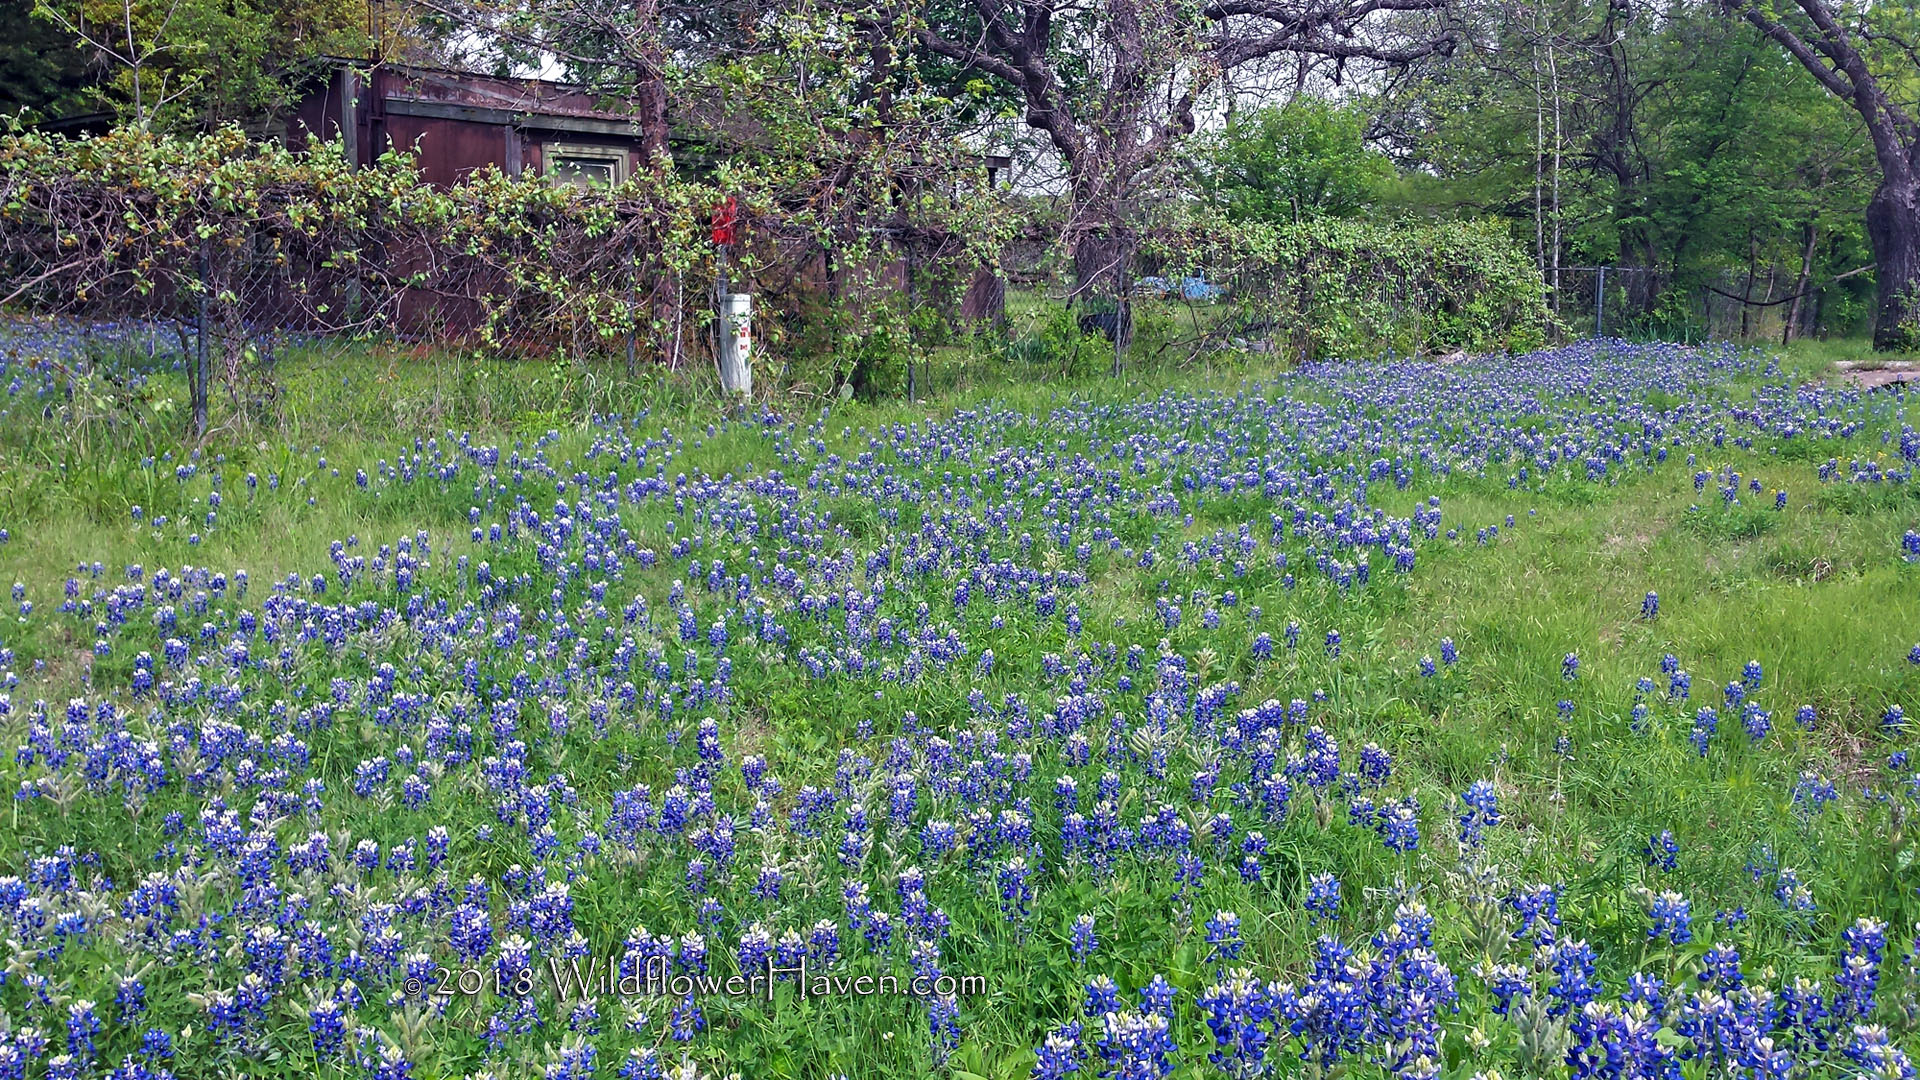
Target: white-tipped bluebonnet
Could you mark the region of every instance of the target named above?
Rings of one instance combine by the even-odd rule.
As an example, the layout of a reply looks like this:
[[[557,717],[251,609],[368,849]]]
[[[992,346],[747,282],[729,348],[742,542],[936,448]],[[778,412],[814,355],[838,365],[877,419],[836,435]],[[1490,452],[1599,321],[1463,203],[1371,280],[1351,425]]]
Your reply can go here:
[[[1647,935],[1649,939],[1663,939],[1673,946],[1683,945],[1692,940],[1690,904],[1686,898],[1677,892],[1670,890],[1648,895],[1648,912],[1651,924]]]
[[[1241,936],[1241,922],[1236,912],[1221,910],[1205,923],[1206,940],[1209,947],[1208,958],[1210,962],[1222,963],[1238,958],[1244,946]]]
[[[1459,842],[1463,848],[1477,848],[1481,846],[1485,829],[1499,825],[1502,819],[1498,806],[1497,794],[1492,783],[1486,780],[1477,780],[1461,796],[1462,808],[1459,818],[1460,829]]]
[[[1338,918],[1341,899],[1341,883],[1333,874],[1324,872],[1312,875],[1304,907],[1315,921],[1322,919],[1333,920]]]
[[[1075,917],[1071,927],[1070,948],[1076,962],[1084,964],[1099,945],[1095,930],[1095,919],[1092,913],[1083,913]]]

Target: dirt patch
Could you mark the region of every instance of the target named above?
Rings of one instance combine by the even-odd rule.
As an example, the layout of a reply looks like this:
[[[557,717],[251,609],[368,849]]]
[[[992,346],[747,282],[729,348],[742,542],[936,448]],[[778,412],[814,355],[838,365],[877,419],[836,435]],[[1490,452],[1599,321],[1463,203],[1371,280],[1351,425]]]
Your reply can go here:
[[[1828,722],[1821,725],[1821,734],[1833,758],[1836,771],[1856,788],[1867,787],[1882,776],[1881,760],[1876,753],[1877,744],[1870,745],[1867,739],[1837,724]]]
[[[1900,360],[1862,363],[1851,361],[1836,362],[1834,366],[1844,380],[1863,389],[1871,389],[1897,384],[1920,383],[1920,361]]]
[[[1628,551],[1639,553],[1647,551],[1653,542],[1653,535],[1645,533],[1625,534],[1608,534],[1603,538],[1602,545],[1604,553],[1613,555]]]

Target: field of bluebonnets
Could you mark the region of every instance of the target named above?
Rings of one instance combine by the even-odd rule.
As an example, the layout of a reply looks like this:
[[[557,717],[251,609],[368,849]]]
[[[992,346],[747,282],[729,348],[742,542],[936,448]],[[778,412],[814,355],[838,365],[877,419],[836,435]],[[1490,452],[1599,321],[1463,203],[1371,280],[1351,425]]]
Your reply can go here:
[[[1908,710],[1920,711],[1920,448],[1911,395],[1824,385],[1806,365],[1732,347],[1597,343],[1448,364],[1375,362],[1147,383],[1000,387],[929,405],[761,407],[744,419],[636,394],[589,420],[502,403],[537,382],[478,361],[454,379],[473,408],[410,411],[439,392],[392,365],[344,363],[290,387],[284,431],[218,435],[197,451],[97,411],[73,367],[74,337],[15,325],[0,361],[0,574],[6,807],[0,837],[0,1077],[832,1077],[1911,1077],[1919,1050],[1920,776]],[[163,359],[119,376],[164,421],[178,377]]]

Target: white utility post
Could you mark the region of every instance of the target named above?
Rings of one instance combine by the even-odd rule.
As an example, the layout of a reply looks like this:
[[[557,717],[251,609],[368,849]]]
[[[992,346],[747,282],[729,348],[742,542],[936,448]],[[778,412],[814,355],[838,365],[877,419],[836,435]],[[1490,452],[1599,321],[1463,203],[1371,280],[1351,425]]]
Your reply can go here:
[[[751,364],[752,341],[751,322],[752,309],[750,293],[725,293],[720,298],[719,356],[720,376],[723,392],[744,398],[750,397],[752,385]]]

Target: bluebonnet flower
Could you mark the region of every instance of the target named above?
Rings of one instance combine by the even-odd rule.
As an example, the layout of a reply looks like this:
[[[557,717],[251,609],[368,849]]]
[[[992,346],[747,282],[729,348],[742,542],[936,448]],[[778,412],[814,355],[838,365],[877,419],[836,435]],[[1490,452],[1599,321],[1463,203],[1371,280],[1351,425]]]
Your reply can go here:
[[[1221,910],[1208,920],[1205,927],[1209,949],[1208,959],[1212,962],[1220,963],[1238,958],[1243,947],[1240,928],[1240,919],[1235,912]]]
[[[136,976],[125,976],[119,979],[115,995],[116,1017],[121,1024],[128,1024],[134,1022],[146,1011],[147,1005],[145,984]]]
[[[1031,1080],[1061,1080],[1081,1070],[1084,1054],[1081,1042],[1083,1027],[1080,1021],[1073,1020],[1050,1031],[1041,1046],[1035,1048],[1036,1062],[1030,1075]]]
[[[1029,882],[1030,870],[1023,856],[1015,856],[1000,868],[998,875],[1000,891],[1000,905],[1002,913],[1015,920],[1024,919],[1029,911],[1029,905],[1033,897],[1033,890]]]
[[[344,1013],[339,1004],[332,1000],[322,1000],[308,1009],[309,1031],[316,1057],[323,1061],[328,1060],[339,1054],[344,1044],[346,1029]]]
[[[1390,756],[1376,744],[1369,742],[1362,749],[1359,756],[1359,776],[1369,784],[1376,787],[1385,785],[1392,775],[1392,765]]]
[[[82,1061],[91,1060],[97,1052],[96,1038],[101,1034],[104,1026],[95,1011],[94,1001],[79,999],[68,1005],[67,1018],[67,1052]]]
[[[1845,1052],[1847,1059],[1855,1063],[1865,1075],[1890,1080],[1914,1080],[1916,1070],[1907,1054],[1894,1045],[1886,1029],[1876,1025],[1855,1025],[1852,1029],[1852,1037]]]
[[[1741,959],[1738,951],[1729,945],[1717,945],[1709,948],[1700,959],[1701,967],[1696,979],[1717,994],[1728,995],[1741,990],[1744,980],[1740,967]]]
[[[1091,980],[1087,986],[1082,1011],[1089,1019],[1096,1019],[1121,1007],[1118,987],[1109,976],[1101,975]]]
[[[1649,590],[1644,596],[1641,612],[1641,618],[1649,621],[1655,619],[1659,612],[1659,600],[1657,592]]]
[[[1671,890],[1649,895],[1648,908],[1651,925],[1647,933],[1650,939],[1665,939],[1676,947],[1692,940],[1690,903],[1680,894]]]
[[[815,967],[823,969],[830,967],[838,960],[840,953],[840,939],[837,925],[830,920],[823,919],[816,922],[809,935],[808,942],[808,959]]]
[[[1198,1004],[1215,1039],[1215,1048],[1208,1058],[1217,1069],[1230,1076],[1254,1076],[1263,1074],[1267,1068],[1266,1055],[1268,1046],[1275,1036],[1279,1014],[1276,1001],[1277,988],[1262,985],[1248,971],[1242,969],[1233,972],[1204,990],[1198,998]]]
[[[1098,946],[1098,940],[1096,936],[1094,916],[1090,913],[1083,913],[1075,917],[1071,927],[1070,948],[1076,962],[1083,964]]]
[[[1474,782],[1461,797],[1463,808],[1459,819],[1460,825],[1459,843],[1464,848],[1477,848],[1481,846],[1483,830],[1500,824],[1502,819],[1497,804],[1497,795],[1491,782],[1484,780]]]
[[[1381,806],[1378,814],[1374,820],[1375,831],[1379,834],[1384,845],[1390,850],[1406,854],[1416,849],[1420,840],[1419,823],[1419,805],[1415,798],[1410,795],[1401,799],[1389,801]]]
[[[1796,811],[1803,819],[1815,816],[1838,799],[1838,791],[1830,780],[1812,771],[1803,771],[1799,775],[1792,792],[1792,803]]]
[[[1691,681],[1690,673],[1676,668],[1669,673],[1668,698],[1675,700],[1686,700],[1690,697]]]
[[[1805,914],[1813,911],[1816,906],[1811,890],[1801,880],[1796,870],[1790,867],[1782,867],[1777,874],[1774,895],[1786,911],[1793,914]]]
[[[1313,874],[1304,907],[1315,921],[1322,919],[1333,920],[1338,918],[1341,898],[1341,882],[1330,873]]]
[[[1643,855],[1648,866],[1670,873],[1676,869],[1679,846],[1671,830],[1664,830],[1658,834],[1650,837],[1643,847]]]
[[[1099,1017],[1101,1026],[1096,1048],[1105,1066],[1101,1075],[1116,1080],[1159,1080],[1172,1074],[1177,1047],[1168,1017],[1156,1012],[1127,1009],[1107,1012]]]
[[[1527,968],[1514,964],[1500,964],[1487,969],[1481,974],[1493,999],[1493,1011],[1499,1016],[1508,1016],[1515,1001],[1529,999],[1533,993],[1531,975]]]
[[[1548,993],[1554,1000],[1548,1011],[1555,1016],[1577,1012],[1600,995],[1602,986],[1595,977],[1596,955],[1585,941],[1562,941],[1552,946],[1549,966],[1558,978],[1548,989]]]
[[[1699,756],[1705,757],[1712,739],[1717,730],[1718,716],[1712,706],[1704,706],[1696,712],[1692,732],[1689,738]]]
[[[1559,887],[1541,884],[1520,888],[1506,898],[1506,903],[1520,916],[1520,923],[1511,934],[1513,940],[1527,940],[1536,945],[1547,945],[1556,940],[1561,918],[1558,908]]]
[[[1872,1014],[1887,943],[1886,924],[1880,920],[1862,916],[1843,932],[1843,951],[1834,980],[1836,991],[1832,1004],[1836,1014],[1864,1018]]]

